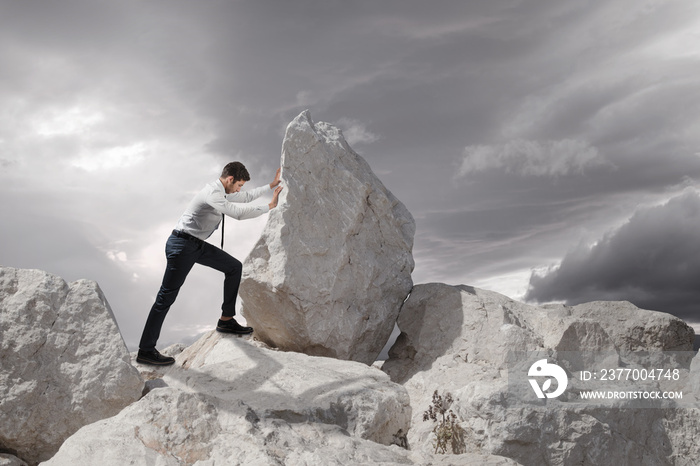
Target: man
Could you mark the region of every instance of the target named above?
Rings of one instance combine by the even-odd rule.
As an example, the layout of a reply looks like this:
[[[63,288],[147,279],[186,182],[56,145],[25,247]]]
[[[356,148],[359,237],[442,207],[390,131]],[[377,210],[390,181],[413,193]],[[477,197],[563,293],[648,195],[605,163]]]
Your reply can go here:
[[[248,334],[253,332],[252,327],[242,327],[234,318],[236,301],[242,273],[242,263],[224,251],[204,241],[217,229],[224,215],[240,220],[258,217],[277,206],[280,190],[280,168],[269,188],[274,190],[272,201],[268,205],[256,206],[242,206],[238,203],[248,203],[258,198],[268,191],[268,186],[263,186],[244,193],[239,192],[245,183],[250,180],[249,172],[241,162],[232,162],[225,166],[219,179],[206,185],[193,199],[181,217],[166,244],[167,264],[161,287],[147,319],[139,346],[137,362],[156,365],[169,365],[175,362],[174,358],[161,355],[155,348],[166,315],[193,265],[197,263],[213,268],[225,274],[222,314],[216,328],[220,332],[239,334]]]

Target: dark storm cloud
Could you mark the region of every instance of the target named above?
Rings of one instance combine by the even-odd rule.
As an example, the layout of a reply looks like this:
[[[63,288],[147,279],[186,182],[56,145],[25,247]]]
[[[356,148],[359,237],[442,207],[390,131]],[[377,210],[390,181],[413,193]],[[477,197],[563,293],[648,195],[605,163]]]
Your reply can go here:
[[[700,273],[700,195],[695,191],[689,191],[659,206],[640,209],[620,228],[607,234],[591,247],[580,245],[565,255],[560,264],[544,273],[532,275],[525,299],[539,302],[562,301],[573,304],[597,300],[627,300],[642,308],[668,312],[697,323],[700,309],[700,289],[696,283]]]

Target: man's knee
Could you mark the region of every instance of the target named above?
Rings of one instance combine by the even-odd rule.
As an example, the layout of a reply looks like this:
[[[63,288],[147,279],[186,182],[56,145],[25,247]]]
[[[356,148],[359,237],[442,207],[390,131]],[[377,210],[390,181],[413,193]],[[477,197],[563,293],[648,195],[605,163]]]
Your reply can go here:
[[[232,261],[230,263],[228,271],[225,273],[228,275],[240,276],[242,273],[242,268],[243,266],[241,262],[236,259],[232,257]]]
[[[175,301],[179,293],[179,287],[174,289],[170,289],[161,287],[154,303],[153,310],[157,312],[166,312]]]

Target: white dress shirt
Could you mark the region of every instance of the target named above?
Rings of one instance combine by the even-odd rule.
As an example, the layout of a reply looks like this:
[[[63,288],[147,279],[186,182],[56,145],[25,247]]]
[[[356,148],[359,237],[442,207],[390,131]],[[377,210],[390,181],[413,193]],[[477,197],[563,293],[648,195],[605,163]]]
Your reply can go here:
[[[269,211],[269,205],[243,206],[237,204],[251,202],[264,194],[270,189],[269,185],[263,186],[244,192],[226,194],[223,185],[219,179],[207,184],[192,200],[178,221],[176,229],[194,236],[200,239],[205,240],[217,229],[222,218],[222,213],[238,220],[248,219],[257,217]]]

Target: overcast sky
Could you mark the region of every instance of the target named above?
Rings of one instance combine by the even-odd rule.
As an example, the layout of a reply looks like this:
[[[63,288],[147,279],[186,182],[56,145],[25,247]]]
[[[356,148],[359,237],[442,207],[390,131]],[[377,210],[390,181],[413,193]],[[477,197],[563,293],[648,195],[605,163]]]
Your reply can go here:
[[[478,286],[531,302],[629,300],[641,307],[674,313],[700,328],[700,80],[700,3],[688,0],[532,1],[498,0],[410,1],[404,0],[94,1],[22,1],[0,2],[0,265],[48,270],[70,281],[80,278],[96,279],[108,298],[129,348],[134,349],[163,274],[165,241],[191,197],[229,161],[240,160],[250,169],[252,187],[271,182],[279,160],[285,126],[307,107],[315,120],[335,124],[416,219],[414,283],[438,282]],[[213,328],[220,313],[222,275],[196,266],[167,318],[159,347]],[[243,261],[266,222],[266,217],[227,224],[226,250]]]

